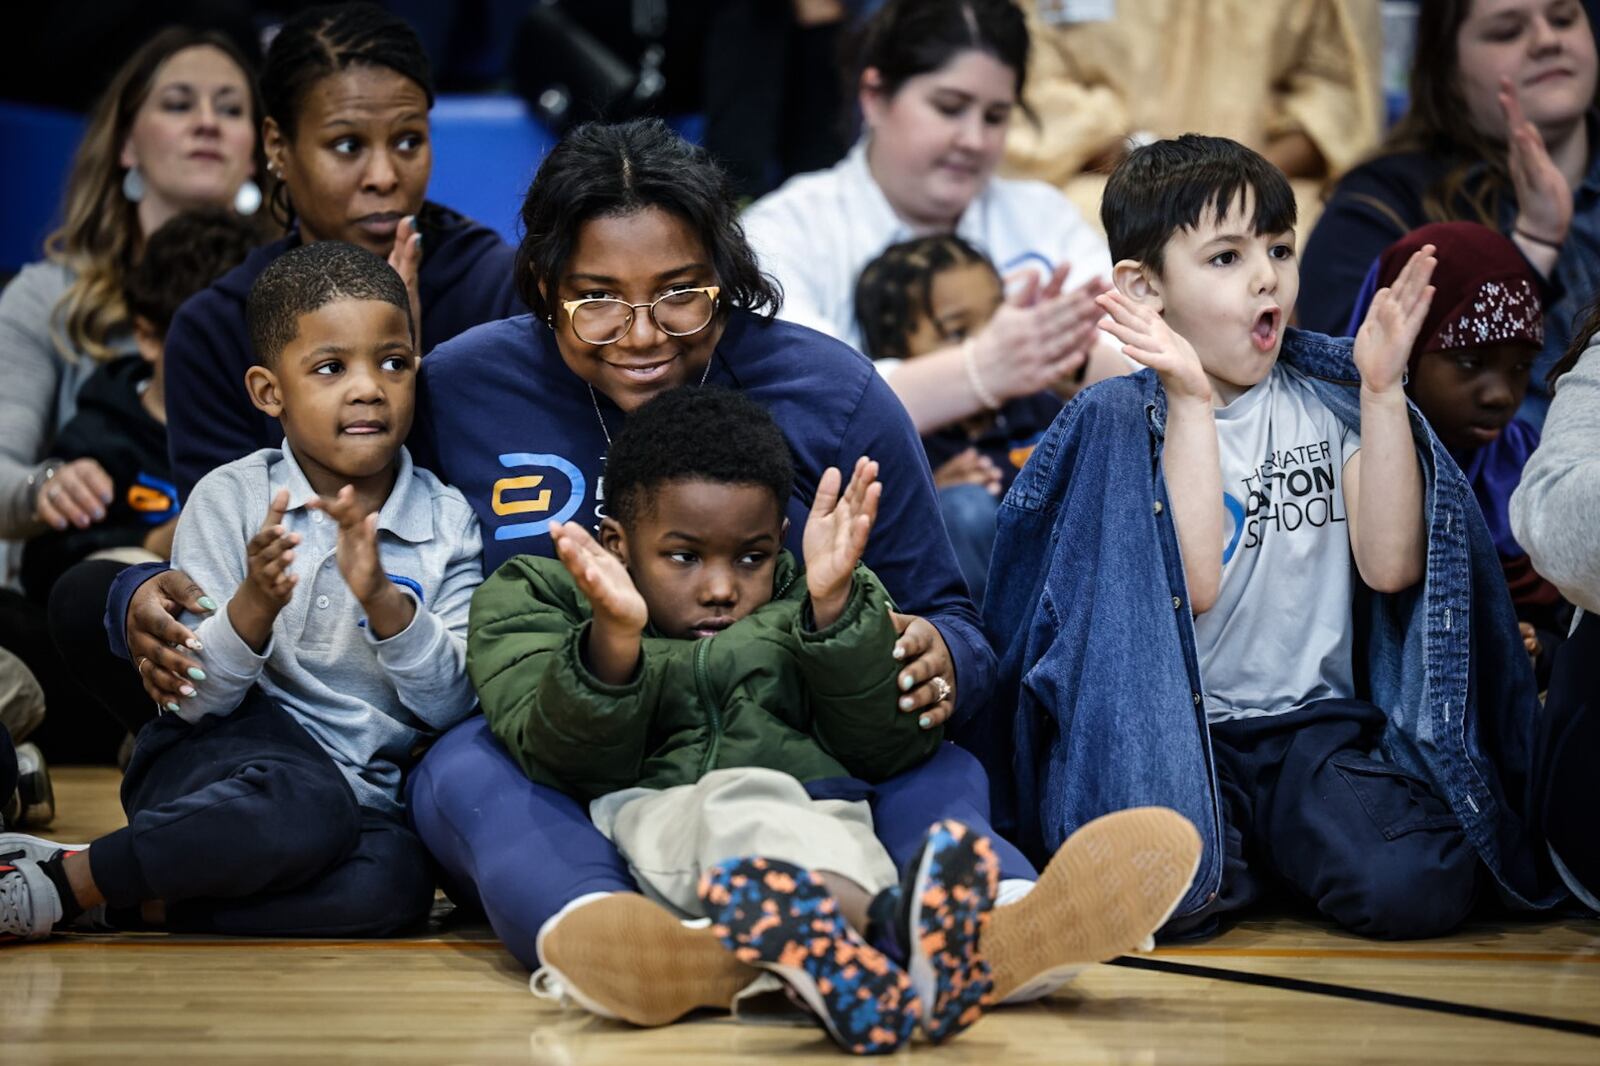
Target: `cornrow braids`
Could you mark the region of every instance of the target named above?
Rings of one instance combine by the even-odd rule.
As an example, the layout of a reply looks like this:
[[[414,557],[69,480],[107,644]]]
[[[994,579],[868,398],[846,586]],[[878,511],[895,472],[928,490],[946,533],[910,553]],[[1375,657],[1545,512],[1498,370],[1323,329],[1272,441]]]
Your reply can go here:
[[[950,233],[915,238],[890,246],[864,268],[858,280],[855,293],[855,315],[862,334],[864,353],[874,359],[908,357],[907,341],[921,319],[932,315],[932,280],[941,272],[961,265],[983,264],[994,270],[993,264],[984,253],[962,238]]]
[[[273,118],[288,137],[293,137],[299,109],[315,85],[324,78],[357,65],[386,67],[416,83],[424,92],[429,108],[436,102],[431,66],[419,38],[408,23],[374,3],[354,2],[310,7],[288,20],[274,38],[266,56],[260,84],[266,116]]]
[[[334,240],[325,240],[291,249],[272,262],[252,284],[245,312],[257,364],[272,368],[283,350],[297,336],[299,318],[340,300],[376,300],[390,303],[404,312],[414,343],[417,336],[406,285],[386,260],[354,245]]]

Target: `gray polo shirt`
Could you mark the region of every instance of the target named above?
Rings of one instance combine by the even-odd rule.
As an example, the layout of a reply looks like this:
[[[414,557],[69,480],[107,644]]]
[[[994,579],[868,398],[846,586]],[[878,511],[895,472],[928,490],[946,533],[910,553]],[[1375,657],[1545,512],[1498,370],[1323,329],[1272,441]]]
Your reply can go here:
[[[290,492],[284,527],[303,537],[289,570],[299,578],[291,599],[277,617],[265,652],[256,655],[232,627],[225,606],[203,620],[185,618],[205,647],[198,655],[207,676],[177,713],[193,723],[206,714],[231,714],[253,683],[280,703],[325,749],[346,776],[362,806],[398,811],[401,774],[418,744],[470,715],[477,701],[465,671],[465,641],[472,594],[481,581],[481,541],[475,516],[462,494],[417,467],[402,447],[395,486],[378,515],[379,550],[384,571],[419,605],[408,628],[385,640],[375,640],[336,563],[337,522],[305,504],[316,495],[285,442],[283,449],[264,449],[214,470],[199,481],[184,506],[174,538],[172,561],[220,603],[237,589],[247,573],[247,544],[263,525],[271,497],[282,487]]]

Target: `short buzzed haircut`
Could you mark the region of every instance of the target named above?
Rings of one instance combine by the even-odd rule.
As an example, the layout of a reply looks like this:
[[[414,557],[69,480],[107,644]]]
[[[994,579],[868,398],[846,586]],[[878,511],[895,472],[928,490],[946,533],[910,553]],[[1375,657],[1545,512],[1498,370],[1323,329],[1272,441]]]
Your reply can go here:
[[[1250,191],[1254,194],[1252,227],[1256,236],[1286,232],[1294,228],[1298,208],[1285,174],[1252,149],[1226,138],[1188,134],[1136,148],[1113,172],[1102,196],[1101,216],[1113,262],[1134,260],[1161,274],[1166,244],[1179,230],[1195,230],[1208,211],[1221,218]]]
[[[771,491],[781,516],[793,491],[794,473],[788,442],[768,411],[742,392],[713,386],[685,387],[663,392],[631,413],[611,448],[605,462],[605,493],[609,511],[625,529],[631,529],[638,518],[653,513],[655,494],[667,482],[688,481],[757,486]]]
[[[251,288],[246,310],[252,345],[258,364],[272,367],[285,347],[297,337],[299,317],[341,300],[377,300],[391,303],[404,313],[413,342],[417,341],[407,288],[397,273],[385,260],[364,249],[344,242],[328,240],[298,247],[283,254],[262,272]]]

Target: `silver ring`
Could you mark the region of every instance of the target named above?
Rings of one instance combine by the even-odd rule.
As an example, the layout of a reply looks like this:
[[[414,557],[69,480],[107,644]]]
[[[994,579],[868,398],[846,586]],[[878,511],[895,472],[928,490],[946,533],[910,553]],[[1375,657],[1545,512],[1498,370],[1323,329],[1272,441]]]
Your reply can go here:
[[[936,675],[931,679],[930,683],[933,687],[935,692],[937,702],[942,702],[948,699],[952,693],[953,689],[949,682],[941,675]]]
[[[146,656],[139,656],[136,662],[136,671],[142,678],[142,669],[145,664],[151,660]]]
[[[50,486],[47,491],[47,496],[52,500],[59,497],[61,490],[60,486]]]

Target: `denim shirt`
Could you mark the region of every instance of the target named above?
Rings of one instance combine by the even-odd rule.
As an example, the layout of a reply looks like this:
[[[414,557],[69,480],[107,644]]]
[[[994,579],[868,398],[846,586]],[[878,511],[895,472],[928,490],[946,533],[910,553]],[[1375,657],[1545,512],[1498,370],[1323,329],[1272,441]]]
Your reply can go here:
[[[1222,874],[1221,821],[1191,613],[1161,460],[1167,400],[1155,374],[1148,370],[1089,388],[1059,415],[1001,504],[984,622],[1001,663],[995,715],[962,738],[989,766],[1001,832],[1013,818],[1018,841],[1036,853],[1052,853],[1077,827],[1109,811],[1149,803],[1175,808],[1196,823],[1206,847],[1195,881],[1174,916],[1192,915],[1216,895]],[[1422,778],[1447,802],[1511,905],[1532,908],[1552,905],[1562,894],[1526,830],[1523,807],[1538,705],[1532,673],[1492,541],[1464,476],[1413,405],[1409,412],[1423,472],[1429,536],[1425,580],[1396,595],[1359,590],[1354,615],[1357,695],[1379,706],[1389,718],[1377,755],[1400,773]],[[1316,393],[1343,424],[1359,429],[1359,383],[1350,341],[1290,329],[1280,358],[1310,376]]]

